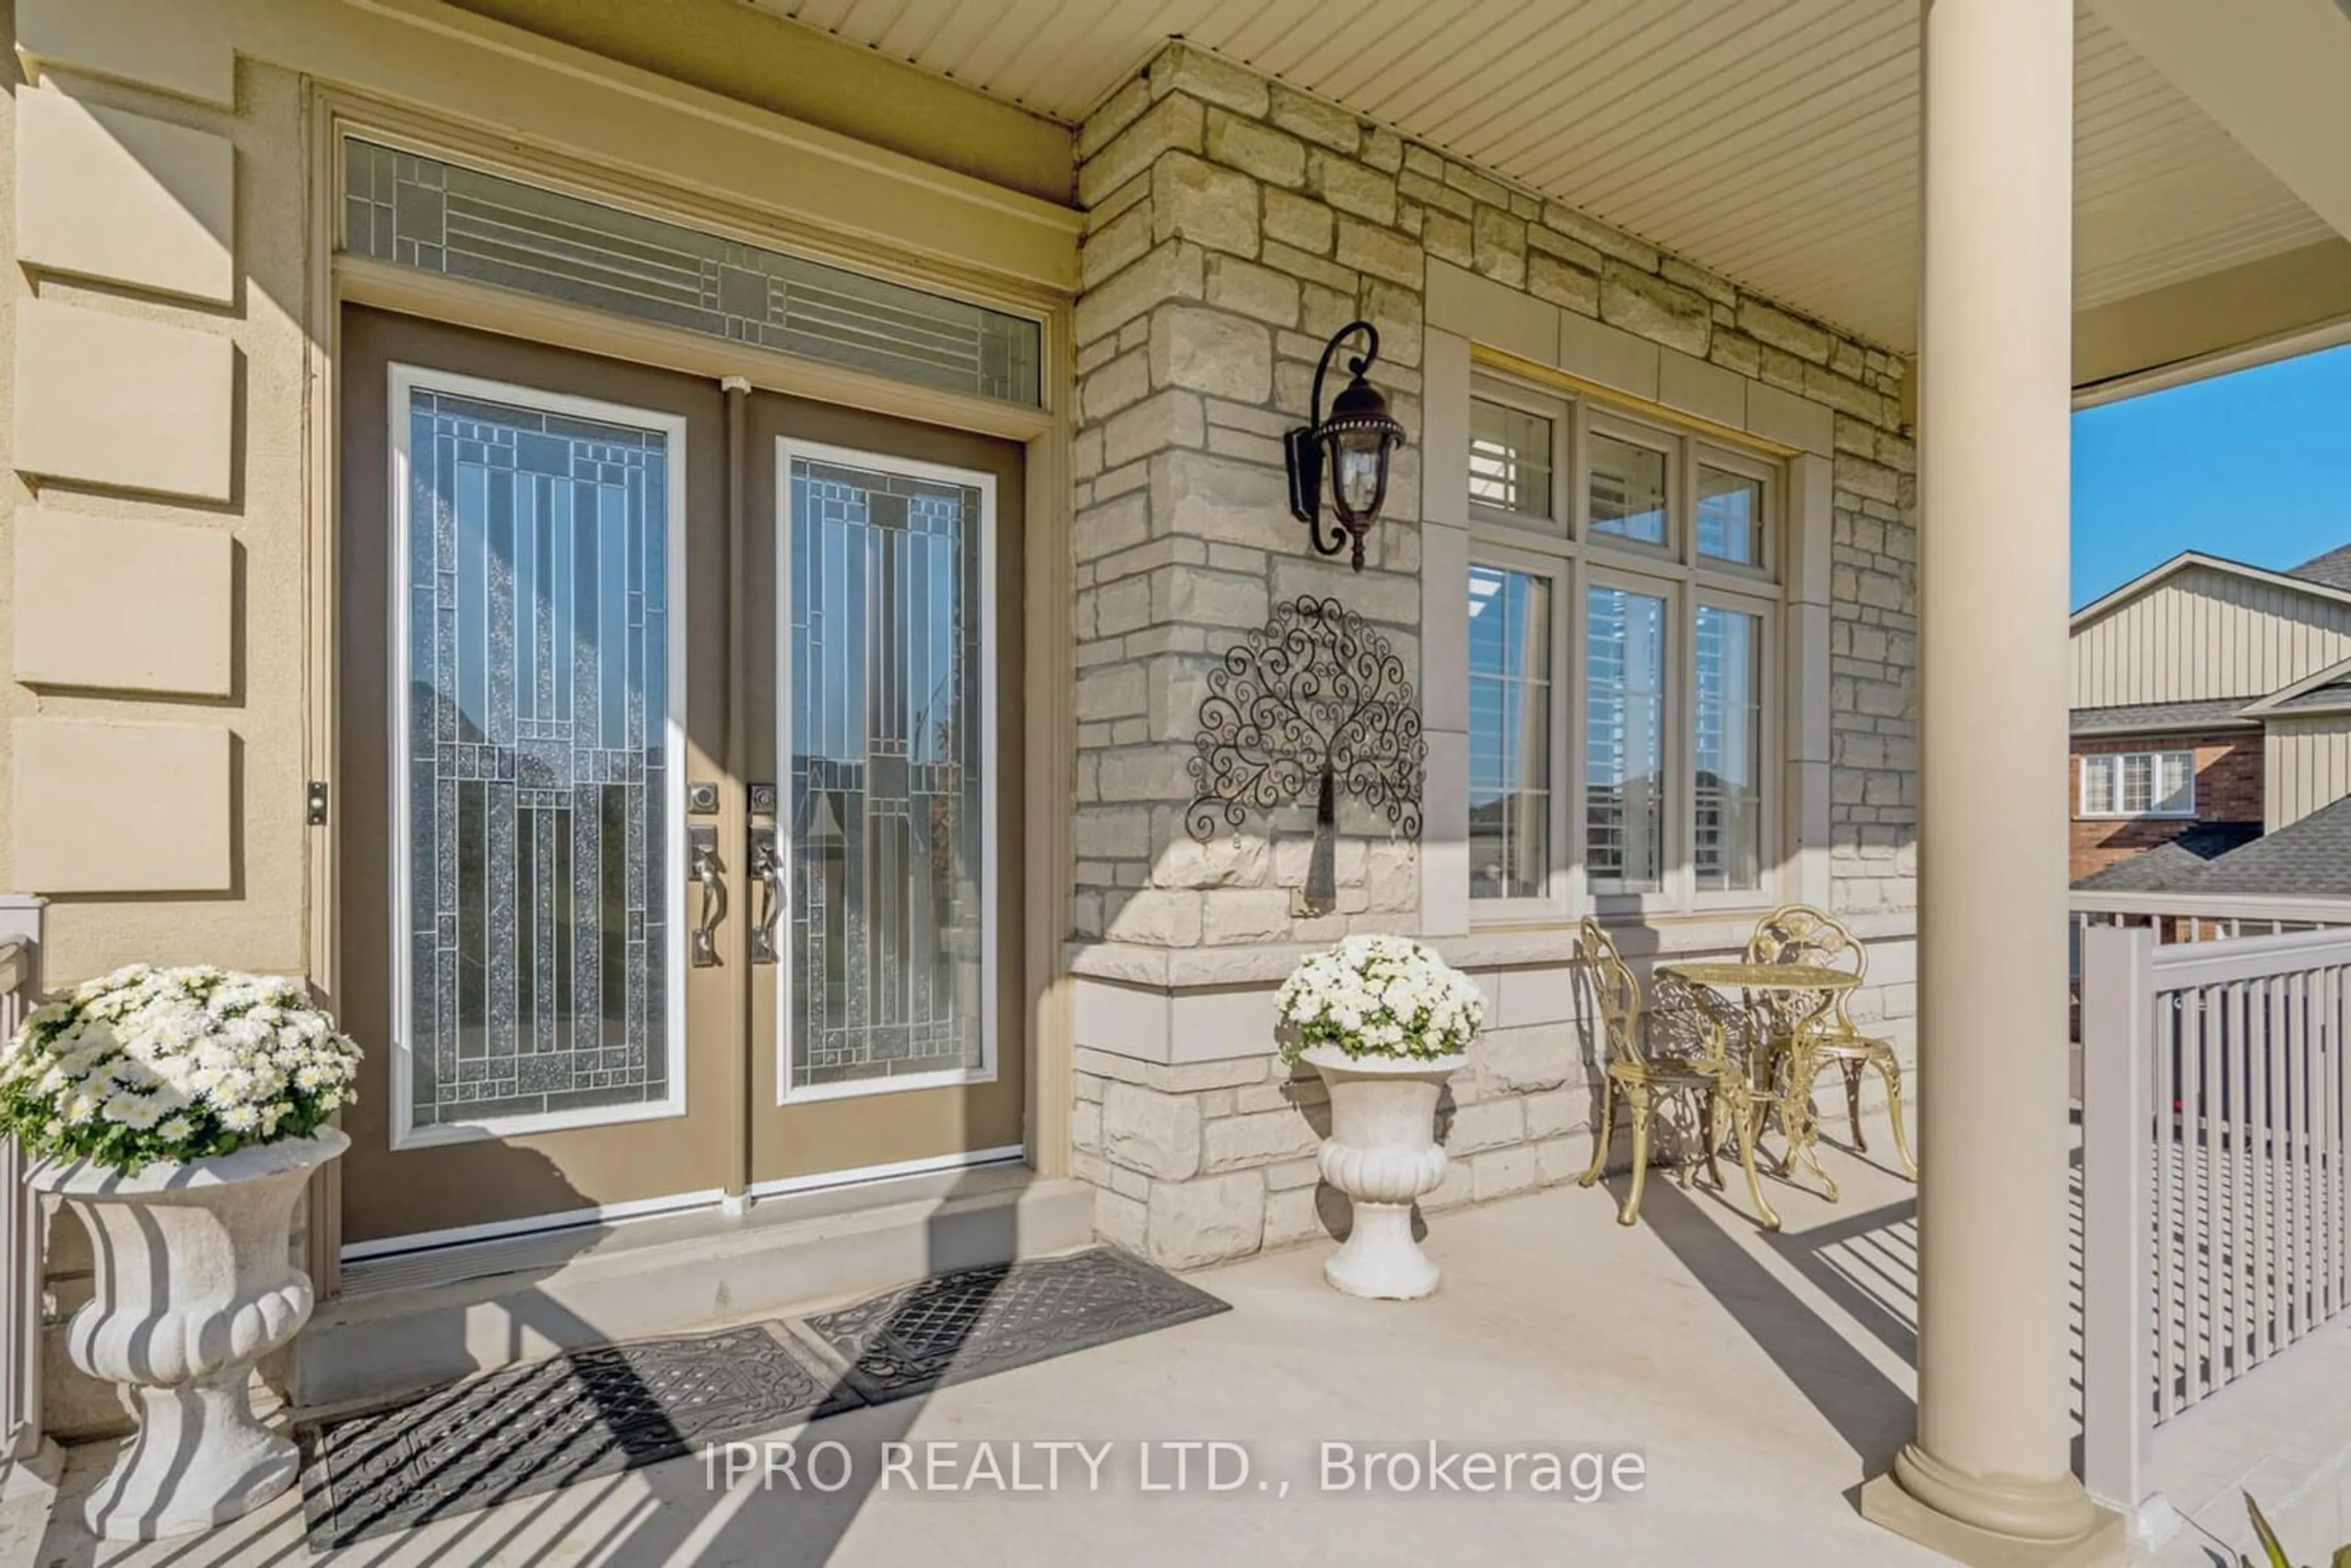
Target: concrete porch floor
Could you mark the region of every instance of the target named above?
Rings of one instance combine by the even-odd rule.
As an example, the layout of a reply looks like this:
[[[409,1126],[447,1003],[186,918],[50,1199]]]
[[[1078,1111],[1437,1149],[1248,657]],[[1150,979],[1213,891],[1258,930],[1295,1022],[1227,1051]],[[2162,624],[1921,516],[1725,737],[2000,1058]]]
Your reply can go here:
[[[1734,1167],[1730,1201],[1653,1172],[1641,1226],[1614,1223],[1623,1176],[1593,1192],[1569,1186],[1435,1217],[1427,1246],[1447,1271],[1439,1295],[1415,1305],[1355,1302],[1320,1282],[1323,1246],[1265,1256],[1193,1276],[1235,1308],[1220,1316],[778,1435],[848,1444],[859,1472],[836,1494],[714,1487],[700,1458],[683,1459],[508,1503],[336,1553],[338,1563],[711,1564],[1385,1563],[1462,1555],[1481,1563],[1740,1562],[1887,1568],[1943,1561],[1862,1521],[1853,1498],[1911,1430],[1913,1189],[1873,1159],[1825,1150],[1844,1198],[1834,1206],[1787,1182],[1769,1184],[1788,1229],[1764,1236],[1745,1213]],[[1318,1443],[1417,1447],[1430,1437],[1467,1446],[1639,1448],[1648,1475],[1644,1497],[1580,1506],[1562,1498],[1327,1495],[1316,1490]],[[298,1564],[309,1560],[296,1496],[207,1536],[134,1548],[95,1543],[77,1520],[80,1498],[110,1455],[97,1446],[74,1450],[47,1528],[18,1521],[19,1559],[54,1568]],[[1114,1441],[1101,1494],[917,1493],[879,1488],[878,1444],[894,1439]],[[1137,1439],[1228,1439],[1249,1449],[1253,1484],[1236,1492],[1143,1493],[1135,1483]],[[1286,1498],[1254,1482],[1290,1482]]]

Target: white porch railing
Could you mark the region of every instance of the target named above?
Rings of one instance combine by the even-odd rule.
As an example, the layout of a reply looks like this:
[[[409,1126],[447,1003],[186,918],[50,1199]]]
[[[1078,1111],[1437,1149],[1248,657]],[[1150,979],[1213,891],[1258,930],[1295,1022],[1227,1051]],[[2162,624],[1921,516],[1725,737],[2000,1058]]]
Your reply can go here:
[[[2166,1425],[2337,1318],[2351,1303],[2345,1164],[2351,1144],[2351,904],[2294,901],[2293,915],[2241,915],[2307,927],[2252,937],[2190,936],[2162,923],[2179,917],[2196,928],[2231,918],[2213,900],[2195,910],[2158,908],[2145,924],[2089,926],[2079,944],[2084,1062],[2084,1481],[2095,1497],[2135,1513],[2147,1500],[2144,1478]]]
[[[41,1236],[36,1199],[24,1184],[23,1158],[14,1138],[0,1136],[0,1461],[32,1458],[40,1446]],[[12,1034],[38,989],[42,900],[20,895],[0,894],[0,1038]]]

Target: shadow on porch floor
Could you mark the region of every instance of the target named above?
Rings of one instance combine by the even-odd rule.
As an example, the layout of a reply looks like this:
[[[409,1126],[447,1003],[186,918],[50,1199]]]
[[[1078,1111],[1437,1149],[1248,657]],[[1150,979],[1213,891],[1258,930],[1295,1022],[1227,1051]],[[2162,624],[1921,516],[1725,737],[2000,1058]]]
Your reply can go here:
[[[333,1554],[350,1563],[864,1564],[1001,1563],[1400,1562],[1445,1555],[1487,1563],[1759,1562],[1895,1568],[1942,1561],[1860,1520],[1852,1498],[1911,1429],[1914,1225],[1910,1186],[1863,1157],[1830,1150],[1842,1204],[1775,1183],[1787,1231],[1766,1237],[1731,1203],[1653,1176],[1643,1225],[1619,1228],[1613,1195],[1567,1186],[1435,1218],[1428,1246],[1448,1276],[1437,1297],[1411,1306],[1352,1301],[1320,1283],[1320,1247],[1266,1256],[1192,1277],[1235,1306],[1231,1313],[935,1392],[906,1423],[883,1411],[853,1411],[778,1437],[846,1444],[855,1464],[878,1469],[882,1440],[1113,1442],[1097,1493],[1071,1458],[1055,1496],[911,1491],[862,1479],[834,1495],[716,1484],[701,1458],[681,1459],[440,1522]],[[1320,1489],[1319,1444],[1419,1448],[1430,1438],[1472,1448],[1639,1448],[1646,1458],[1647,1490],[1637,1500],[1580,1505],[1558,1497],[1337,1495]],[[311,1562],[294,1497],[206,1537],[136,1548],[95,1544],[75,1520],[80,1494],[110,1457],[99,1447],[76,1451],[37,1560],[47,1568],[260,1568]],[[1139,1490],[1139,1443],[1226,1438],[1248,1449],[1249,1483],[1220,1493],[1180,1493]]]

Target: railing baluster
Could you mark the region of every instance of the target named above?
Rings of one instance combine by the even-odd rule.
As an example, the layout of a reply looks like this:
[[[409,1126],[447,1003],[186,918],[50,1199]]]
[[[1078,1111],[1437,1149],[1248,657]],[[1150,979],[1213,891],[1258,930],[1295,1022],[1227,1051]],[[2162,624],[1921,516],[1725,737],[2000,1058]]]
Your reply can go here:
[[[2315,1324],[2321,1306],[2317,1281],[2319,1206],[2316,1127],[2319,1113],[2314,1093],[2313,1052],[2314,1045],[2309,1022],[2310,975],[2302,971],[2288,977],[2287,1027],[2291,1037],[2298,1109],[2295,1134],[2298,1237],[2297,1261],[2297,1298],[2304,1324]]]
[[[2285,1196],[2282,1185],[2280,1125],[2283,1115],[2284,1088],[2283,1064],[2277,1051],[2263,1052],[2264,1079],[2263,1127],[2265,1223],[2258,1237],[2264,1270],[2270,1279],[2269,1309],[2263,1320],[2265,1354],[2273,1354],[2291,1341],[2288,1314],[2290,1276],[2284,1266],[2285,1224]]]
[[[2351,1119],[2351,1106],[2344,1103],[2344,1061],[2351,1052],[2351,1042],[2344,1039],[2344,1000],[2351,992],[2351,973],[2339,967],[2326,969],[2325,999],[2321,1007],[2321,1025],[2328,1040],[2325,1064],[2325,1094],[2332,1123],[2327,1128],[2327,1232],[2333,1244],[2327,1256],[2327,1316],[2333,1316],[2348,1305],[2344,1268],[2344,1204],[2351,1200],[2351,1186],[2344,1178],[2344,1129]]]
[[[2252,1228],[2253,1189],[2262,1170],[2252,1142],[2256,1134],[2250,1108],[2254,1054],[2241,1039],[2232,1055],[2231,1137],[2231,1186],[2227,1206],[2231,1307],[2230,1338],[2232,1374],[2249,1364],[2253,1353],[2247,1306],[2248,1241]]]
[[[2212,1166],[2216,1160],[2212,1091],[2220,1071],[2220,1042],[2227,1028],[2214,1029],[2210,1019],[2210,992],[2192,992],[2196,997],[2196,1113],[2191,1123],[2200,1152],[2200,1174],[2189,1195],[2197,1232],[2189,1247],[2189,1320],[2197,1330],[2189,1336],[2189,1369],[2201,1368],[2188,1388],[2199,1400],[2215,1389],[2220,1370],[2220,1336],[2212,1321]]]
[[[14,1138],[0,1137],[0,1459],[28,1460],[42,1446],[40,1291],[44,1241],[37,1201],[23,1182],[25,1160]],[[11,1035],[39,992],[44,900],[29,895],[0,894],[0,1035]]]
[[[2173,1358],[2177,1326],[2172,1284],[2176,1260],[2175,1168],[2179,1166],[2180,1109],[2178,1071],[2184,1031],[2182,1020],[2171,1007],[2172,996],[2158,990],[2152,998],[2153,1027],[2147,1035],[2153,1044],[2155,1091],[2153,1097],[2156,1202],[2153,1207],[2157,1233],[2156,1303],[2157,1309],[2158,1418],[2165,1421],[2178,1414],[2179,1391]],[[2094,1231],[2090,1215],[2085,1211],[2085,1231]],[[2137,1003],[2136,996],[2116,1000]],[[2184,1226],[2184,1207],[2177,1222]]]
[[[2149,1183],[2150,1158],[2168,1138],[2170,1103],[2147,1092],[2168,1078],[2169,1011],[2147,983],[2153,937],[2133,931],[2100,930],[2084,946],[2084,1196],[2085,1220],[2095,1210],[2106,1223],[2085,1226],[2083,1240],[2083,1479],[2094,1497],[2112,1506],[2133,1511],[2143,1499],[2141,1473],[2154,1423],[2173,1407],[2167,1334],[2150,1333],[2158,1321],[2168,1324],[2168,1282],[2158,1286],[2147,1269],[2149,1219],[2166,1223],[2161,1185]],[[2151,1369],[2158,1375],[2152,1401],[2147,1380]]]

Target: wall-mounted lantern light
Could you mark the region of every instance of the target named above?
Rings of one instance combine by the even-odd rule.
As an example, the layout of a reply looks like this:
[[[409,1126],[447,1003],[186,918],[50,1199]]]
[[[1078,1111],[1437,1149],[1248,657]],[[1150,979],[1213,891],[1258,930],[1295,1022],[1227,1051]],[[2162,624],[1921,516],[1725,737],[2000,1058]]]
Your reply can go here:
[[[1364,378],[1379,355],[1379,335],[1370,323],[1357,319],[1334,333],[1322,352],[1312,382],[1310,425],[1290,430],[1285,441],[1291,511],[1298,519],[1308,524],[1315,551],[1332,556],[1352,541],[1352,565],[1357,572],[1364,569],[1364,538],[1378,517],[1388,483],[1392,453],[1405,440],[1403,428],[1389,413],[1385,397]],[[1360,332],[1365,339],[1364,352],[1348,361],[1352,379],[1332,402],[1327,418],[1322,408],[1322,383],[1332,358],[1350,337]],[[1322,480],[1326,468],[1331,476],[1331,501],[1337,523],[1326,538],[1322,522]]]

